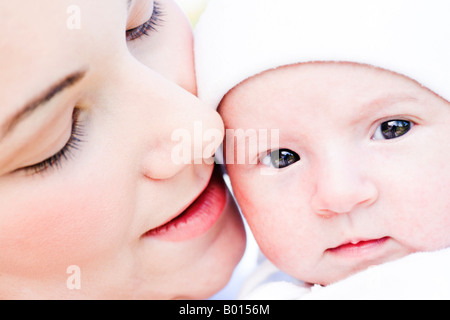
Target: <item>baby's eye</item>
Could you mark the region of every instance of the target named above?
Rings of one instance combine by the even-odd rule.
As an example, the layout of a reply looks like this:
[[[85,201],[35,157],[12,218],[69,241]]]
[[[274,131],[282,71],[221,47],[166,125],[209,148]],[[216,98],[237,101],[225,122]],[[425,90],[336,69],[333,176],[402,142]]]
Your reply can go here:
[[[275,150],[266,155],[261,161],[264,165],[278,169],[281,169],[289,166],[295,163],[300,160],[300,156],[296,153],[290,150],[286,149],[278,149],[280,150]]]
[[[398,138],[408,133],[413,126],[413,124],[411,121],[399,120],[391,120],[383,123],[378,127],[372,139],[375,140],[389,140]]]

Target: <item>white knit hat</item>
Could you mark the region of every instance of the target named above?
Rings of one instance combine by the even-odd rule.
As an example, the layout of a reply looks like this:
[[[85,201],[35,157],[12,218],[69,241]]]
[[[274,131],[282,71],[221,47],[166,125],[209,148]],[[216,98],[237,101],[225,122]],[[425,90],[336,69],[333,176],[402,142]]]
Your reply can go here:
[[[226,93],[242,81],[266,70],[290,64],[318,61],[332,61],[353,62],[375,66],[401,74],[415,80],[450,102],[450,0],[210,0],[210,3],[195,29],[195,47],[198,88],[199,97],[212,107],[216,108]]]

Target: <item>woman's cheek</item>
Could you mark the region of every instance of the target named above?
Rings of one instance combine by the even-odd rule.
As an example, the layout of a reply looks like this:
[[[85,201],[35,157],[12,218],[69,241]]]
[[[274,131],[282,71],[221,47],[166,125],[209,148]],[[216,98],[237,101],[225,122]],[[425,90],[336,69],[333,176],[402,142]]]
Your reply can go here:
[[[103,187],[92,183],[86,187],[63,186],[58,189],[58,196],[49,195],[42,189],[38,192],[32,192],[28,195],[14,201],[8,201],[9,205],[2,214],[0,228],[0,273],[5,272],[33,276],[51,274],[58,270],[65,270],[71,265],[81,265],[94,262],[106,257],[111,250],[120,244],[120,230],[124,230],[123,226],[127,221],[119,216],[113,216],[121,210],[114,202],[104,196],[114,194]]]
[[[193,39],[192,28],[188,20],[177,4],[173,1],[165,1],[163,7],[163,13],[162,22],[157,27],[155,32],[150,33],[148,37],[143,37],[129,45],[130,50],[134,57],[143,64],[159,74],[169,80],[196,96],[197,91],[194,62]]]

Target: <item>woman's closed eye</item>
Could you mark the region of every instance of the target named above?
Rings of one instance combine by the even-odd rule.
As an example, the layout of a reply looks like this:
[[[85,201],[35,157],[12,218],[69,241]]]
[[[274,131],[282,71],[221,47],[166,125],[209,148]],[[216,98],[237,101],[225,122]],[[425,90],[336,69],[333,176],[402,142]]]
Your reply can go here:
[[[399,138],[403,136],[409,132],[414,125],[411,121],[401,120],[391,120],[382,123],[376,130],[376,131],[372,138],[374,140],[390,140]]]
[[[295,152],[291,150],[287,149],[277,149],[279,150],[274,150],[268,153],[261,161],[262,164],[272,168],[281,169],[285,168],[299,161],[300,161],[300,156]]]
[[[150,19],[141,25],[132,29],[126,31],[126,41],[132,41],[140,38],[143,36],[148,36],[150,31],[156,31],[158,26],[160,26],[162,22],[162,18],[163,14],[160,7],[159,3],[155,1],[154,3],[152,17],[151,15]]]
[[[68,141],[62,149],[58,152],[52,156],[38,163],[25,167],[21,168],[15,171],[23,171],[27,174],[37,174],[42,173],[52,168],[60,168],[63,162],[68,160],[72,154],[73,150],[78,150],[83,136],[83,129],[82,125],[79,120],[80,110],[75,108],[73,112],[72,121],[72,128],[70,137]]]

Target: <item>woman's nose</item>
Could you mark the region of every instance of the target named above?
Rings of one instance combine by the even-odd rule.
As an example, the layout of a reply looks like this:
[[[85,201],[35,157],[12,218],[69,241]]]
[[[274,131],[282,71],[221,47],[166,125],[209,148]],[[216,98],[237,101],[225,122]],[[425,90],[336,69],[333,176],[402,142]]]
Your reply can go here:
[[[322,161],[318,170],[316,187],[312,197],[311,204],[313,211],[317,214],[324,217],[330,217],[337,214],[345,214],[350,213],[358,208],[367,207],[373,204],[378,199],[378,190],[373,182],[358,164],[358,161],[342,154],[329,157],[326,161]]]
[[[170,179],[189,166],[205,164],[210,164],[214,162],[213,156],[221,144],[224,136],[224,126],[221,118],[218,113],[205,105],[196,97],[190,93],[171,83],[167,83],[171,90],[170,99],[164,101],[164,107],[159,110],[163,114],[153,119],[154,125],[148,124],[149,143],[143,161],[143,174],[150,179],[159,180]]]

